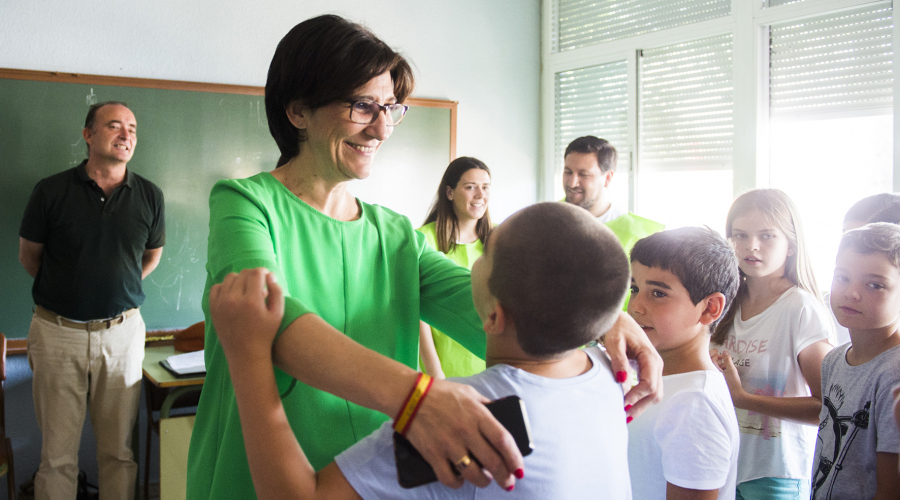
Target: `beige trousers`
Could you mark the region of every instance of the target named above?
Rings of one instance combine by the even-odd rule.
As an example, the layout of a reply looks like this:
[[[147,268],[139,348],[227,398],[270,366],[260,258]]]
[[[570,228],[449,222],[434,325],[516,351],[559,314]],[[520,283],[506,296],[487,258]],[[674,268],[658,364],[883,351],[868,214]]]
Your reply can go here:
[[[32,319],[28,339],[28,359],[33,372],[33,396],[37,421],[42,434],[41,462],[35,480],[35,500],[74,500],[76,496],[79,448],[86,410],[89,410],[92,427],[96,439],[100,500],[129,500],[134,498],[137,469],[131,447],[132,432],[139,407],[145,327],[142,317],[138,312],[119,325],[94,331],[66,327],[36,316]]]

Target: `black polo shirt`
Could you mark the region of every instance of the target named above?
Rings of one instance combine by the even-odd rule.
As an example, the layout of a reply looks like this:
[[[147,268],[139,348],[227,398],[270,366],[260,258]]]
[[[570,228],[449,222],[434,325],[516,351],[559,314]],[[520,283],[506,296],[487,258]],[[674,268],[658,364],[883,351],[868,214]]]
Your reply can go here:
[[[25,211],[19,233],[23,239],[44,244],[41,265],[33,284],[34,303],[65,317],[81,321],[110,318],[142,304],[145,298],[142,288],[142,258],[144,250],[162,247],[165,242],[164,203],[162,190],[146,179],[128,170],[124,182],[107,198],[101,188],[85,173],[86,160],[77,167],[43,179],[35,187]]]

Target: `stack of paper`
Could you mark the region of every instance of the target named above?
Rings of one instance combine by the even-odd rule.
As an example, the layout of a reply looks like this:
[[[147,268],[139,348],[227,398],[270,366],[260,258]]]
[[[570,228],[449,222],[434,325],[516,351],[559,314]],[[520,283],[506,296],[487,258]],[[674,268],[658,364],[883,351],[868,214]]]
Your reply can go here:
[[[160,361],[160,364],[174,375],[181,376],[200,375],[206,373],[204,354],[204,350],[170,356],[166,360]]]

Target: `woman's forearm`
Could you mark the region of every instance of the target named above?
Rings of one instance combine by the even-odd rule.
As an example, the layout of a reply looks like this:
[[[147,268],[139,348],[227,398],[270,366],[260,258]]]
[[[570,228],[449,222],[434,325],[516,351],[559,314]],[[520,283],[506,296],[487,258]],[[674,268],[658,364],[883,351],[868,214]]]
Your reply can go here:
[[[315,314],[306,314],[293,321],[274,343],[273,356],[275,365],[293,377],[306,384],[368,408],[376,410],[392,417],[397,414],[417,376],[416,371],[398,362],[362,346],[334,328]]]

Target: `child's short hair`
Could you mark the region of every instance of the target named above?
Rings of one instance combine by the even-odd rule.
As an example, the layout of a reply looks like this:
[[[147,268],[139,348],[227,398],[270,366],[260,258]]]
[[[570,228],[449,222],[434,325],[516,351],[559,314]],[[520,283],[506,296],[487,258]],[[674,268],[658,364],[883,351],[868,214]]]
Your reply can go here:
[[[900,224],[900,201],[889,204],[866,221],[867,223],[884,222],[895,224]]]
[[[845,232],[839,246],[838,253],[850,249],[858,253],[864,254],[881,253],[885,255],[894,267],[900,269],[900,226],[890,223],[880,222],[871,224]]]
[[[694,306],[713,293],[722,293],[726,300],[726,309],[731,306],[739,285],[739,268],[732,246],[716,232],[708,228],[692,227],[685,227],[655,233],[638,241],[631,251],[631,262],[637,262],[645,266],[662,269],[675,275],[688,292]],[[709,326],[715,328],[718,319]]]
[[[518,212],[504,222],[500,232],[491,233],[485,252],[492,252],[492,269],[488,284],[491,293],[511,316],[516,328],[518,341],[524,352],[536,357],[550,357],[581,346],[602,336],[618,318],[630,280],[629,264],[621,244],[614,234],[582,208],[567,203],[551,203],[535,204]]]
[[[853,204],[844,217],[844,222],[853,221],[865,222],[870,220],[872,217],[890,204],[900,202],[900,195],[889,193],[880,193],[862,199]]]

